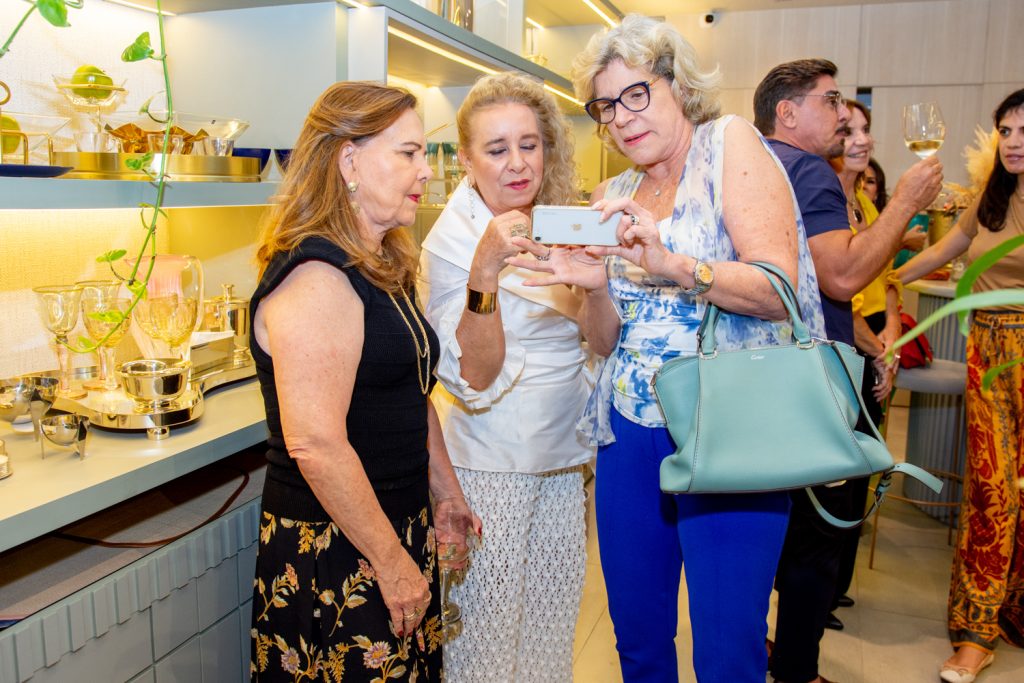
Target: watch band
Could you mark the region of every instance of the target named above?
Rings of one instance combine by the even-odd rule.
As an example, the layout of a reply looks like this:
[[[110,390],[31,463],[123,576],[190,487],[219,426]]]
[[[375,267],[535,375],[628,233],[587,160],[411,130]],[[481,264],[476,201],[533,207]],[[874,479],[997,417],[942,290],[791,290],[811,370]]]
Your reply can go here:
[[[466,307],[472,312],[479,314],[491,314],[496,310],[497,304],[497,292],[481,292],[473,289],[467,286],[467,294]]]
[[[708,291],[714,283],[714,274],[713,270],[709,264],[696,259],[694,266],[693,273],[695,284],[693,288],[685,289],[684,293],[690,296],[698,296]],[[706,270],[711,277],[706,279],[700,275],[702,270]]]

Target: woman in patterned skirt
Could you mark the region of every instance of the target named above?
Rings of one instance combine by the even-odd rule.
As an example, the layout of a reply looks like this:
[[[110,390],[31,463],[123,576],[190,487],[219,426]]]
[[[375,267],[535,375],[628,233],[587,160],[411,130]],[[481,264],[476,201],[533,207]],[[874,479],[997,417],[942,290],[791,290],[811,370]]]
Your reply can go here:
[[[951,683],[970,683],[994,658],[994,649],[999,639],[1024,648],[1024,508],[1022,504],[1024,473],[1024,365],[1012,365],[997,376],[989,392],[982,389],[982,378],[989,369],[1024,358],[1024,304],[975,310],[967,343],[968,376],[965,397],[967,420],[967,457],[957,545],[954,556],[948,615],[949,635],[955,652],[940,668],[940,678]],[[1024,88],[1008,95],[993,114],[999,141],[993,168],[984,189],[944,237],[896,271],[903,283],[913,281],[966,252],[972,261],[993,248],[1024,233]],[[1024,288],[1024,249],[1017,247],[982,274],[974,284],[972,293]]]
[[[414,110],[416,98],[402,90],[363,83],[337,83],[322,94],[307,117],[257,253],[262,278],[250,302],[253,325],[251,344],[267,414],[269,445],[253,603],[251,672],[254,680],[437,681],[443,680],[439,591],[429,496],[458,501],[462,494],[446,452],[436,416],[427,396],[438,351],[436,336],[413,302],[417,251],[407,235],[397,228],[412,224],[429,171],[422,124]],[[472,522],[465,502],[455,503],[455,513]],[[464,545],[466,539],[449,535],[443,542]]]

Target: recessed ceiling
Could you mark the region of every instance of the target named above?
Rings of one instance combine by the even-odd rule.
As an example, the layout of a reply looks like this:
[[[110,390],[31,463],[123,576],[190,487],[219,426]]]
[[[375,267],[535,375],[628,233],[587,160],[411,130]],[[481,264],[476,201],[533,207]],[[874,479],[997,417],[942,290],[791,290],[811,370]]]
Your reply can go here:
[[[892,0],[605,0],[604,4],[618,9],[621,14],[637,13],[649,16],[665,16],[679,14],[707,12],[714,10],[724,12],[846,5],[883,4]],[[526,15],[545,26],[556,26],[598,24],[603,23],[599,16],[580,0],[526,0]],[[599,7],[603,0],[593,0]],[[930,1],[926,0],[901,0],[906,1]]]

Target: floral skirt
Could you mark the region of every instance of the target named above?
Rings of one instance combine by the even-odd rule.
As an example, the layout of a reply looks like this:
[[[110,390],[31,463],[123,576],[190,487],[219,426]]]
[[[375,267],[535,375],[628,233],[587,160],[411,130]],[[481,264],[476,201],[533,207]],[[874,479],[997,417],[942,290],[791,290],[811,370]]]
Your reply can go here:
[[[374,569],[331,521],[312,522],[290,519],[263,509],[254,588],[250,673],[253,681],[295,681],[314,680],[335,683],[357,681],[443,681],[440,606],[435,546],[426,482],[398,490],[378,492],[378,498],[401,541],[431,584],[432,601],[416,633],[399,639],[376,582]]]
[[[1024,314],[976,312],[967,345],[968,377],[966,391],[967,432],[967,459],[958,538],[954,556],[948,616],[950,639],[955,648],[967,645],[990,652],[1000,638],[1024,648],[1024,492],[1019,484],[1024,478],[1024,365],[1017,365],[999,374],[989,393],[981,389],[981,378],[988,369],[1024,356]]]

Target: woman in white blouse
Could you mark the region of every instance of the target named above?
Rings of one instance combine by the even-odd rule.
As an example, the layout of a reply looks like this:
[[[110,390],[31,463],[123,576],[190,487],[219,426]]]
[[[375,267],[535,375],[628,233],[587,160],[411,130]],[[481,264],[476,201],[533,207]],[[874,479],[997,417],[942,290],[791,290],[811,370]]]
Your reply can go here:
[[[576,318],[581,301],[568,287],[524,287],[529,271],[508,267],[505,260],[521,252],[511,239],[530,234],[530,210],[534,204],[572,204],[577,197],[571,132],[553,97],[538,83],[520,74],[507,73],[484,77],[473,88],[458,111],[459,155],[467,173],[423,243],[421,297],[442,345],[437,374],[440,381],[432,396],[441,418],[445,439],[457,474],[485,528],[484,543],[463,583],[452,589],[452,598],[462,609],[464,633],[445,648],[446,674],[451,681],[567,681],[572,679],[572,644],[585,568],[583,466],[594,454],[577,436],[575,428],[591,389],[584,372],[586,359]]]

